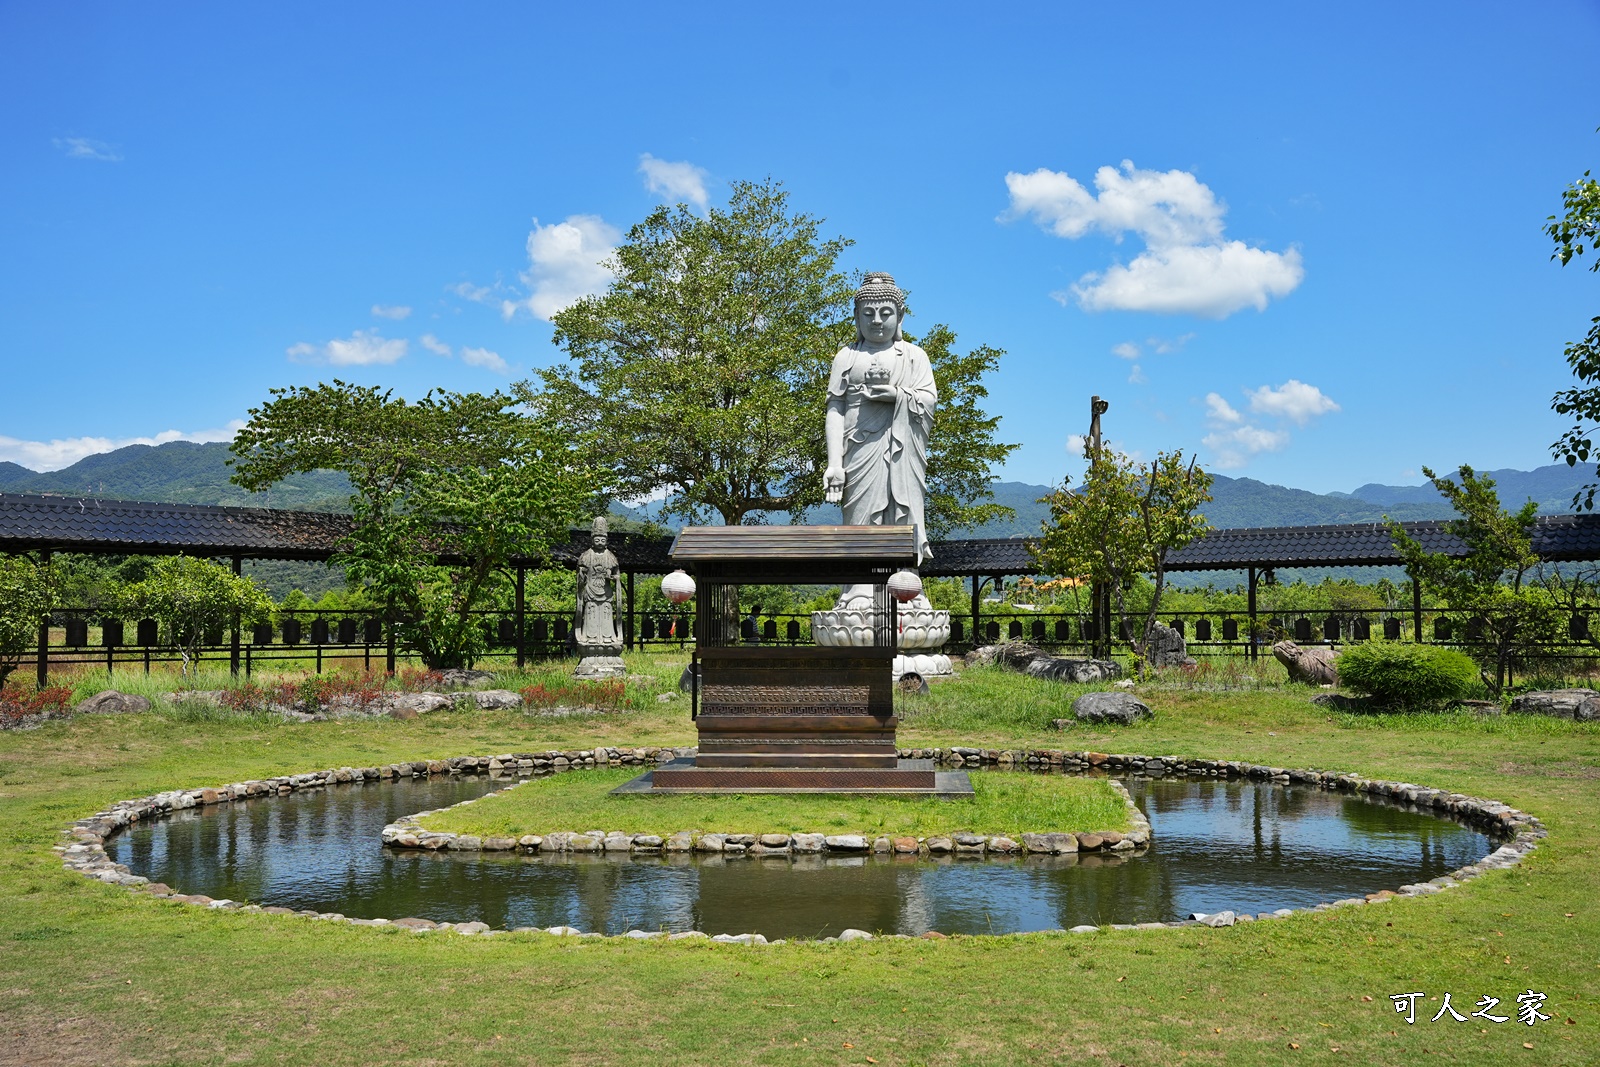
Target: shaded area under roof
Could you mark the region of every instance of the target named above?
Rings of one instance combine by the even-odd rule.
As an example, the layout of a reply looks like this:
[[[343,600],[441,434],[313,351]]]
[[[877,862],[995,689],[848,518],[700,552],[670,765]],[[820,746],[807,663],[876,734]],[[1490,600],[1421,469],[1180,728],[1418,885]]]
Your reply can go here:
[[[44,550],[101,554],[191,555],[327,562],[352,526],[349,515],[272,509],[128,501],[46,495],[0,494],[0,552]],[[1219,529],[1170,557],[1170,571],[1240,570],[1252,567],[1384,566],[1401,563],[1383,523]],[[1027,537],[934,541],[931,560],[919,569],[924,576],[964,577],[1038,574]],[[1544,559],[1552,561],[1600,561],[1600,514],[1540,516],[1534,528],[1533,548]],[[663,574],[675,568],[672,539],[617,532],[609,535],[608,545],[625,571]],[[796,546],[829,537],[825,532],[859,528],[817,527],[700,527],[708,538],[729,538],[732,547],[742,538],[792,538]],[[1404,522],[1403,527],[1430,550],[1455,555],[1464,550],[1443,521]],[[532,566],[552,562],[570,567],[591,542],[588,530],[574,530],[567,541],[553,546],[549,559],[519,560]],[[889,527],[866,536],[883,539],[883,551],[896,562],[910,557],[911,549],[901,552],[900,539],[910,544],[909,528]]]

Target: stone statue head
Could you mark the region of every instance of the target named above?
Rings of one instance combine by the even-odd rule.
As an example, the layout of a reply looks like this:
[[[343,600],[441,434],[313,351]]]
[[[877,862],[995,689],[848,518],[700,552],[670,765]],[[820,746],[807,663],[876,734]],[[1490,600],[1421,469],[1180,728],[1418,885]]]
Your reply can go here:
[[[592,526],[592,545],[596,551],[603,551],[607,548],[608,532],[608,525],[606,517],[600,516],[594,519]]]
[[[901,327],[905,312],[904,292],[896,286],[893,276],[883,272],[871,272],[866,275],[860,288],[856,291],[854,300],[857,340],[876,345],[886,344],[902,339]]]

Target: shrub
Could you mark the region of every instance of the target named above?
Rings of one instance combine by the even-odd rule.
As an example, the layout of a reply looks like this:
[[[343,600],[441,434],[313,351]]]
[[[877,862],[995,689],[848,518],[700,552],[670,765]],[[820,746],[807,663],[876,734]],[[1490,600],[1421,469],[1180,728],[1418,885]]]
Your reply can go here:
[[[1465,697],[1479,680],[1478,667],[1470,657],[1457,650],[1438,646],[1390,643],[1364,643],[1345,649],[1337,659],[1338,675],[1343,684],[1370,697],[1375,703],[1395,707],[1432,707],[1457,701]]]

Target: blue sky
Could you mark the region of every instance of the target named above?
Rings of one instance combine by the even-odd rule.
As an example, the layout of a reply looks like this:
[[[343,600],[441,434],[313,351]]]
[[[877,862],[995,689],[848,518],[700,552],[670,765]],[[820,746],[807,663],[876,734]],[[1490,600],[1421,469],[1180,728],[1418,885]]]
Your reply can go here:
[[[0,13],[0,325],[6,350],[0,456],[40,470],[133,440],[218,439],[272,388],[339,377],[419,395],[430,387],[486,391],[559,359],[542,314],[601,283],[606,246],[661,199],[722,201],[729,179],[775,177],[831,232],[855,239],[846,267],[890,270],[912,294],[912,330],[938,323],[1009,352],[989,386],[1005,439],[1023,442],[1003,476],[1046,484],[1081,466],[1069,448],[1094,392],[1111,400],[1107,433],[1127,450],[1194,449],[1213,470],[1321,491],[1420,479],[1420,466],[1536,467],[1563,428],[1548,399],[1570,381],[1560,352],[1600,310],[1600,276],[1552,264],[1541,226],[1569,182],[1600,162],[1600,5],[1552,4],[1218,5],[801,5],[688,13],[661,5],[243,5],[7,4]]]

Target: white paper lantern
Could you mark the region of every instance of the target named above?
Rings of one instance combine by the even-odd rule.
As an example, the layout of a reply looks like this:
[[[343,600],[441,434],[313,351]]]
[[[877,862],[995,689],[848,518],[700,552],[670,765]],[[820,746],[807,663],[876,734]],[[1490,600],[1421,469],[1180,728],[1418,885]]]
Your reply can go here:
[[[681,605],[694,597],[696,590],[696,585],[693,579],[680,568],[665,576],[662,581],[662,592],[671,603]]]
[[[919,576],[915,572],[908,570],[901,570],[892,575],[889,579],[887,585],[890,594],[902,603],[909,603],[922,593],[923,586]]]

